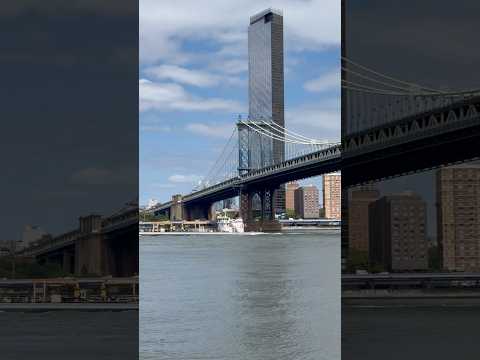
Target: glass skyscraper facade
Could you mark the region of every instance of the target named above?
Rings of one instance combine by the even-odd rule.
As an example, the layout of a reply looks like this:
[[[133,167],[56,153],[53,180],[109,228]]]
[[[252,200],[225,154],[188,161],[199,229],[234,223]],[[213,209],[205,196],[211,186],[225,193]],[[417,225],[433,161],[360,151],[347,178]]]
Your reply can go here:
[[[268,9],[251,17],[248,33],[249,75],[249,121],[270,121],[284,127],[284,71],[283,48],[283,16],[281,11],[273,9]],[[249,132],[248,137],[248,168],[253,169],[267,166],[284,160],[284,145],[282,141],[270,139],[255,133]],[[285,197],[284,186],[277,193],[273,201],[276,212],[285,212]]]
[[[248,36],[249,72],[249,114],[252,120],[260,118],[270,119],[272,116],[272,50],[272,22],[267,15],[259,16],[258,15],[251,18],[251,23],[249,27]]]

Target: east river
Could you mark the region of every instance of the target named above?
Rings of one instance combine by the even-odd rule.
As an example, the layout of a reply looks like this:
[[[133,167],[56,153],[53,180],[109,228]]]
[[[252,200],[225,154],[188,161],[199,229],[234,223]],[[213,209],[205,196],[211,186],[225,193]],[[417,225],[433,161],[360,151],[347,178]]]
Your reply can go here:
[[[307,234],[220,235],[202,235],[141,237],[140,244],[141,300],[140,307],[140,360],[172,360],[213,359],[230,360],[303,360],[340,359],[340,231],[325,231]]]
[[[341,346],[342,360],[366,359],[371,360],[397,359],[478,360],[478,324],[480,317],[480,306],[377,306],[344,306],[340,317],[340,232],[320,232],[307,234],[255,235],[210,235],[141,237],[140,244],[141,285],[140,315],[137,311],[0,311],[0,359],[10,360],[39,358],[80,360],[87,359],[105,360],[136,359],[151,360],[339,360]]]

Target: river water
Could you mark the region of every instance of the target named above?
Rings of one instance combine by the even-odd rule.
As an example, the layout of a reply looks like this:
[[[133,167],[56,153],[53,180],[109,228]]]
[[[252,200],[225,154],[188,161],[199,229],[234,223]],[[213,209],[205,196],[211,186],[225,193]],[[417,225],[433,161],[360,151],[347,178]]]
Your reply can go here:
[[[207,235],[142,237],[140,241],[141,300],[140,305],[140,359],[171,360],[215,359],[230,360],[303,360],[340,359],[340,233],[324,231],[313,234]]]
[[[342,310],[342,360],[356,360],[360,359],[377,360],[429,359],[442,360],[476,360],[480,358],[478,347],[480,337],[478,329],[480,317],[480,308],[475,306],[346,306]]]

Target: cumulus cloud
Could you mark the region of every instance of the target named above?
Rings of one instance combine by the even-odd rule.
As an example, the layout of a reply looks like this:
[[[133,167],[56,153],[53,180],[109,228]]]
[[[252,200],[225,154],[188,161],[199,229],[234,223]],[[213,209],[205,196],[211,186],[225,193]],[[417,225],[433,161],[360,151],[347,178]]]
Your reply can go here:
[[[186,130],[191,132],[205,136],[224,138],[226,139],[229,138],[232,133],[234,124],[215,124],[195,123],[191,123],[186,125]]]
[[[208,87],[217,85],[220,81],[220,77],[204,71],[189,69],[175,65],[162,65],[145,69],[145,73],[157,79],[164,80],[169,80],[183,84],[201,87]]]
[[[170,126],[164,125],[160,125],[153,124],[149,125],[141,125],[140,127],[140,131],[145,132],[154,132],[163,133],[172,131],[172,129]]]
[[[171,183],[153,183],[149,184],[150,187],[158,189],[170,189],[175,188],[175,185]]]
[[[308,91],[315,92],[323,92],[331,90],[339,90],[340,88],[341,78],[340,73],[340,69],[337,68],[326,73],[315,79],[307,81],[304,85],[304,89]]]
[[[180,183],[185,183],[192,184],[197,183],[202,180],[202,177],[198,175],[186,175],[177,174],[169,176],[168,181],[179,184]]]
[[[188,111],[217,111],[229,113],[237,113],[244,111],[244,106],[236,101],[220,98],[207,98],[197,97],[190,94],[180,85],[175,83],[165,83],[155,82],[142,78],[139,82],[139,95],[140,111],[152,110],[153,109],[163,111],[175,110]]]
[[[239,74],[244,73],[248,71],[248,61],[245,57],[241,59],[233,59],[221,61],[216,61],[211,63],[210,67],[217,70],[227,74]]]
[[[341,120],[340,103],[340,99],[336,98],[326,99],[317,103],[305,104],[297,107],[291,108],[285,113],[286,121],[286,127],[296,132],[315,139],[338,141],[340,138]]]
[[[210,40],[220,46],[230,47],[238,43],[244,43],[246,36],[245,31],[249,23],[249,16],[271,6],[271,0],[243,0],[241,7],[236,2],[220,0],[211,0],[208,6],[198,6],[198,2],[194,0],[171,1],[143,0],[139,4],[140,28],[140,55],[142,63],[154,63],[160,61],[168,61],[178,63],[184,63],[198,55],[183,49],[182,45],[186,39],[191,40],[199,39]],[[338,46],[340,42],[340,0],[313,0],[309,1],[287,0],[279,0],[274,6],[283,10],[285,28],[286,48],[293,51],[306,49],[315,50],[320,50],[330,46]]]

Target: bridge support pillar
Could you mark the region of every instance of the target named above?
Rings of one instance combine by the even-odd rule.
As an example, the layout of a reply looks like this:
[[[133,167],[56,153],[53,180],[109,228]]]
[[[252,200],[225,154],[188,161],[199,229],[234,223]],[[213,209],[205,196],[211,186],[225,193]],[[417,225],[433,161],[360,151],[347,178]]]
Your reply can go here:
[[[250,194],[242,189],[241,191],[240,189],[239,200],[239,206],[240,216],[243,220],[245,224],[250,221],[252,220],[251,205],[251,198]]]
[[[184,211],[182,199],[182,195],[178,194],[172,196],[172,204],[170,210],[170,220],[173,221],[180,221],[184,219]]]
[[[71,274],[75,273],[75,257],[74,250],[66,249],[63,251],[62,268],[65,273]]]
[[[241,189],[239,197],[240,199],[240,213],[245,225],[245,231],[250,232],[277,232],[281,230],[281,227],[279,222],[275,220],[275,211],[273,201],[276,189],[269,187],[271,188],[253,189]],[[260,209],[255,211],[261,210],[258,217],[254,217],[254,198],[258,196],[257,200],[260,200]]]

